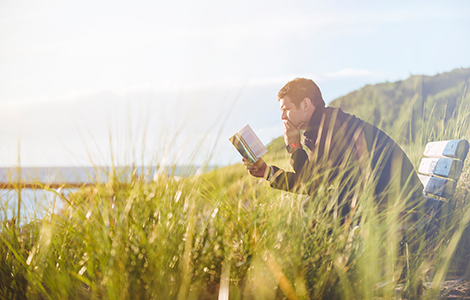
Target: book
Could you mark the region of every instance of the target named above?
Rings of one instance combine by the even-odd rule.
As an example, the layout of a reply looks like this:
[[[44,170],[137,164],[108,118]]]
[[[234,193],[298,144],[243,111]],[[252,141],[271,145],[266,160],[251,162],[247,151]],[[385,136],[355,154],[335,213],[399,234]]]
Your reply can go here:
[[[261,157],[268,152],[264,145],[249,125],[247,125],[237,132],[231,137],[229,139],[230,141],[235,147],[242,156],[250,160],[254,163]]]

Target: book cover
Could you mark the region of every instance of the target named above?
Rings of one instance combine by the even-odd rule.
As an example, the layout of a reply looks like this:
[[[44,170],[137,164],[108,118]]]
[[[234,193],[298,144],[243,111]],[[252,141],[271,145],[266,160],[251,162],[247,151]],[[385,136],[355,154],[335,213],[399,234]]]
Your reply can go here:
[[[242,156],[254,162],[255,162],[266,153],[267,153],[267,149],[249,125],[247,125],[239,131],[234,134],[229,140],[235,147]]]

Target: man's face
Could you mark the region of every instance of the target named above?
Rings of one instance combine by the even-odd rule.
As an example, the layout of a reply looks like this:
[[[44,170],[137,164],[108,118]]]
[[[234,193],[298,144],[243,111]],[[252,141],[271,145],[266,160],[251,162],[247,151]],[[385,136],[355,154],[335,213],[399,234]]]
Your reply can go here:
[[[303,103],[301,103],[299,108],[292,102],[288,96],[287,96],[280,99],[279,101],[281,112],[281,119],[284,121],[290,121],[297,129],[301,130],[305,130],[307,127],[310,115],[303,108]]]

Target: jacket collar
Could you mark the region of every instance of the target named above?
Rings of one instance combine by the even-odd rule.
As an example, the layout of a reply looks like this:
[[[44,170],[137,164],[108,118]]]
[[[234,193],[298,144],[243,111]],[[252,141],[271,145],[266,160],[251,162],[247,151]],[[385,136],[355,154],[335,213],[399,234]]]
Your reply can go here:
[[[325,107],[317,107],[312,114],[307,127],[306,131],[304,132],[304,136],[310,138],[310,139],[316,136],[317,133],[321,123],[322,116],[326,109]]]

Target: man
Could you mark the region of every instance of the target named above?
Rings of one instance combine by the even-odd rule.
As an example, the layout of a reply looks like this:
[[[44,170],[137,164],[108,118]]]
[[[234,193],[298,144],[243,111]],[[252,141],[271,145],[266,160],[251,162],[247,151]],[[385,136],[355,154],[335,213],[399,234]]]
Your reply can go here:
[[[273,188],[314,196],[319,186],[334,184],[337,191],[338,205],[335,215],[344,217],[350,212],[353,199],[358,193],[357,187],[366,182],[371,184],[372,193],[379,203],[379,207],[383,209],[390,204],[391,199],[407,199],[406,210],[413,211],[417,203],[409,199],[420,200],[423,187],[410,161],[404,152],[391,138],[378,128],[352,115],[345,113],[339,108],[326,107],[319,88],[311,79],[296,78],[285,85],[278,93],[278,99],[281,111],[281,118],[284,123],[284,137],[287,151],[291,154],[291,164],[293,172],[285,171],[275,166],[268,166],[261,158],[255,163],[242,159],[249,173],[253,176],[267,179]],[[301,131],[304,131],[304,144],[309,151],[305,150],[301,142]]]
[[[387,241],[394,242],[396,247],[400,247],[397,242],[404,241],[410,245],[409,250],[414,253],[418,247],[414,225],[422,218],[422,185],[409,159],[403,151],[391,138],[378,128],[352,115],[345,113],[339,108],[325,107],[320,90],[311,79],[296,78],[285,85],[278,93],[278,99],[281,111],[281,118],[284,123],[284,137],[287,150],[291,156],[291,164],[293,171],[285,171],[275,166],[269,166],[260,158],[255,164],[243,159],[248,172],[253,176],[267,179],[273,188],[309,195],[309,204],[314,206],[314,215],[323,214],[323,217],[313,217],[311,231],[317,231],[316,218],[323,223],[318,234],[311,234],[306,240],[306,250],[304,260],[307,265],[307,281],[308,289],[313,298],[334,299],[342,299],[337,278],[321,275],[330,270],[325,266],[333,264],[334,258],[327,259],[328,251],[322,252],[325,257],[318,258],[315,246],[324,234],[329,235],[338,230],[332,237],[339,237],[338,232],[355,227],[363,217],[354,213],[362,210],[357,207],[366,200],[376,204],[377,210],[369,210],[369,215],[363,219],[376,218],[386,221],[386,230],[382,232],[389,232],[390,236],[384,237],[384,244],[389,245]],[[322,280],[332,280],[325,291],[319,291]],[[304,140],[301,144],[301,131],[303,131]],[[397,227],[388,228],[392,224]]]

